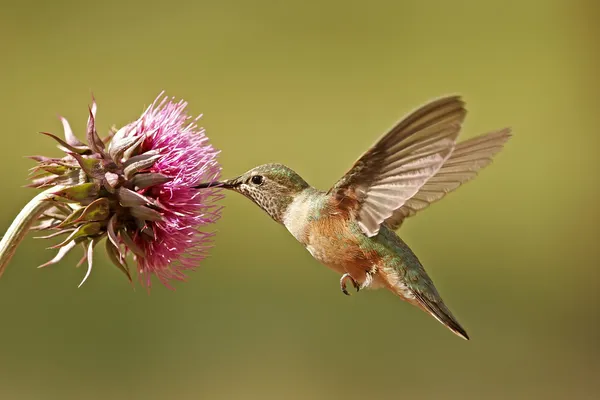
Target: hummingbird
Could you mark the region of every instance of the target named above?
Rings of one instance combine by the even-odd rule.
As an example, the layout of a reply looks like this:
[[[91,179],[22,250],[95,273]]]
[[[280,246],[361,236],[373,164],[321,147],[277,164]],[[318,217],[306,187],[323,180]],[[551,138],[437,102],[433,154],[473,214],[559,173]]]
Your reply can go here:
[[[385,288],[405,301],[428,313],[461,338],[469,340],[469,336],[445,304],[419,259],[410,248],[395,232],[407,218],[426,208],[477,175],[479,170],[490,164],[494,155],[500,151],[510,136],[509,128],[494,131],[457,143],[457,139],[466,114],[465,104],[459,96],[448,96],[427,103],[406,116],[384,135],[354,163],[350,170],[327,191],[318,190],[310,185],[297,173],[285,165],[274,163],[260,165],[233,179],[199,184],[198,189],[217,186],[237,192],[248,198],[265,211],[272,219],[281,224],[306,248],[315,259],[340,274],[340,290],[348,296],[348,282],[358,291],[368,288]]]

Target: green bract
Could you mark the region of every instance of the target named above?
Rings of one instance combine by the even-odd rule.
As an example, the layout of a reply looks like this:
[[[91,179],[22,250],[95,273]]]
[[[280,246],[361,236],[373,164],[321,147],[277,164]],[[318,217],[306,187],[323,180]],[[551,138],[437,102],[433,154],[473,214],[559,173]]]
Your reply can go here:
[[[155,236],[150,221],[160,221],[162,217],[162,207],[157,200],[139,193],[145,189],[168,182],[171,178],[149,170],[162,156],[155,150],[143,151],[144,135],[129,134],[137,127],[130,124],[117,131],[113,129],[103,141],[95,129],[95,102],[91,109],[87,125],[86,143],[81,142],[73,133],[66,119],[61,118],[65,134],[64,140],[50,133],[42,133],[58,141],[58,148],[66,153],[62,158],[51,158],[40,156],[30,157],[39,163],[32,170],[32,183],[28,186],[38,188],[57,187],[47,201],[52,203],[32,229],[48,232],[43,238],[64,236],[63,240],[52,248],[58,248],[57,256],[40,267],[58,263],[76,244],[82,244],[86,250],[82,262],[87,258],[88,270],[84,282],[91,269],[91,255],[94,247],[102,238],[107,237],[106,246],[109,258],[131,281],[131,275],[126,260],[126,252],[131,251],[138,257],[144,258],[145,254],[135,242],[134,238],[145,237],[151,241]]]

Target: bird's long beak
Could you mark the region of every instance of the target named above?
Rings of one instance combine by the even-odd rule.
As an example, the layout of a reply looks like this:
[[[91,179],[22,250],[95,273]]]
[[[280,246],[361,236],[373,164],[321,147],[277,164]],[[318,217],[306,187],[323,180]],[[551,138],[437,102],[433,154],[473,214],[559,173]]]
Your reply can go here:
[[[216,187],[228,189],[232,189],[236,187],[239,183],[237,178],[233,179],[221,181],[217,181],[209,182],[202,183],[193,187],[194,188],[198,189]]]

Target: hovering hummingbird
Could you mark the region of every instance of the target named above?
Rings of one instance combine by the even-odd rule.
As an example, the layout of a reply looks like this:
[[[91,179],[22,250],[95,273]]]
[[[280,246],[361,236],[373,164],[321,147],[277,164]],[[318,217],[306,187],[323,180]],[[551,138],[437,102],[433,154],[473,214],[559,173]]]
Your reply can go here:
[[[320,262],[341,274],[340,285],[342,292],[348,296],[347,285],[349,281],[357,291],[366,288],[385,288],[431,315],[457,335],[468,340],[468,335],[448,309],[419,260],[409,247],[395,232],[406,218],[427,207],[475,176],[479,170],[488,165],[510,136],[510,128],[491,132],[456,144],[456,140],[466,113],[463,102],[457,95],[432,101],[406,116],[355,162],[351,169],[327,192],[314,188],[287,166],[279,164],[267,164],[256,167],[234,179],[199,184],[196,188],[219,186],[243,194],[264,210],[277,222],[284,225],[295,238]]]

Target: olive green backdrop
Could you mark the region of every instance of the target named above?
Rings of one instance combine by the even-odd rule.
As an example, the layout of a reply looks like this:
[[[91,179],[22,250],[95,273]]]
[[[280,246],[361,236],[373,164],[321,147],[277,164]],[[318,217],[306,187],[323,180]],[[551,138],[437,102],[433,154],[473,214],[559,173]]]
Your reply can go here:
[[[0,399],[597,399],[600,391],[599,238],[598,180],[599,112],[598,3],[591,1],[315,1],[289,2],[47,1],[2,2],[0,16],[1,203],[0,226],[2,232],[35,191],[22,188],[31,162],[22,156],[33,154],[59,155],[52,142],[37,131],[62,132],[56,114],[65,115],[79,134],[83,134],[91,91],[98,100],[100,130],[133,121],[161,90],[187,100],[221,154],[224,176],[234,176],[260,163],[280,161],[292,167],[318,188],[326,188],[346,171],[357,157],[406,112],[437,96],[461,92],[470,108],[463,138],[509,125],[516,133],[506,148],[480,177],[405,224],[400,233],[422,259],[444,298],[473,339],[462,342],[430,317],[385,292],[366,291],[348,298],[340,293],[337,275],[320,265],[285,230],[247,200],[236,194],[228,195],[212,255],[174,293],[157,285],[149,296],[140,286],[134,290],[102,255],[86,285],[77,289],[85,270],[75,268],[79,253],[44,271],[34,268],[53,255],[42,241],[26,239],[0,282]]]

